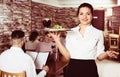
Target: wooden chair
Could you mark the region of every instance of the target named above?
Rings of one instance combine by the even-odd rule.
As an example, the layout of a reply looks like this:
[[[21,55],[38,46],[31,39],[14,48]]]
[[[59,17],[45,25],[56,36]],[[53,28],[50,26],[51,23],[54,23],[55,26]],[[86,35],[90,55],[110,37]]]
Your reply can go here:
[[[0,77],[26,77],[26,72],[25,71],[18,73],[12,73],[1,70],[0,73]]]
[[[119,34],[109,34],[109,46],[110,44],[109,49],[115,50],[118,50],[119,48]]]

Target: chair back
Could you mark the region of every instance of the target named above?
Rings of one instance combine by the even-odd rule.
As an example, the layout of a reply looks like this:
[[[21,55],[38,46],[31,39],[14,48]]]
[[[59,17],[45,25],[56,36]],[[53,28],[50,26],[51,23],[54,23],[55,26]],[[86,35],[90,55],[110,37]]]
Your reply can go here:
[[[12,73],[1,70],[0,73],[0,77],[26,77],[26,72],[25,71],[18,73]]]
[[[109,42],[110,48],[109,49],[115,50],[119,50],[119,34],[109,34]]]

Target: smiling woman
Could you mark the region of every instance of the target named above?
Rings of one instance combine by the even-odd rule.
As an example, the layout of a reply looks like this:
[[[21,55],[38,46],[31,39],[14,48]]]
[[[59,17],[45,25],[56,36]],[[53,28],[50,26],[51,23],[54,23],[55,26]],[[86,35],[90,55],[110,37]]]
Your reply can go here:
[[[95,60],[102,60],[108,58],[117,58],[119,54],[120,53],[110,50],[112,51],[108,51],[104,52],[104,41],[103,32],[94,27],[91,22],[92,22],[93,14],[93,8],[91,4],[87,3],[82,3],[78,8],[77,14],[78,16],[78,20],[81,22],[75,27],[71,28],[72,31],[68,31],[66,35],[65,42],[65,47],[61,42],[60,37],[60,33],[50,33],[50,35],[54,40],[61,54],[64,59],[64,60],[68,61],[68,64],[65,71],[65,75],[64,77],[95,77],[99,77],[99,76],[96,63]]]

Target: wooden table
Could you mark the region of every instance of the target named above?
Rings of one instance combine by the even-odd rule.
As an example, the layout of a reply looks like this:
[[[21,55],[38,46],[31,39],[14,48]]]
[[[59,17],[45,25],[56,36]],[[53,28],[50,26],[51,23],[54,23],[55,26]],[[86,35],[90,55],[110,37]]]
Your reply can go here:
[[[61,74],[60,73],[67,64],[67,63],[61,61],[59,57],[56,59],[55,60],[55,56],[53,59],[47,61],[49,62],[47,63],[50,69],[47,75],[47,77],[59,77],[57,76]]]
[[[56,60],[55,57],[55,55],[52,55],[52,58],[50,57],[48,57],[52,59],[49,59],[48,60],[46,65],[48,65],[50,70],[48,71],[50,72],[48,72],[46,77],[58,77],[60,74],[62,70],[63,72],[63,68],[68,64],[65,62],[60,61],[59,56]],[[39,73],[40,69],[37,69],[36,72]]]

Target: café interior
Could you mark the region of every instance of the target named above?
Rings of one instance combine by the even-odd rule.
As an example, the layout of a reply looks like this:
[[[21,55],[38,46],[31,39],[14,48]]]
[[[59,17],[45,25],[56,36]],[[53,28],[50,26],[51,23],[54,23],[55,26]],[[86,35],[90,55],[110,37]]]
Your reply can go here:
[[[120,52],[120,0],[97,0],[0,0],[0,53],[1,53],[5,50],[10,47],[10,35],[13,30],[22,30],[26,33],[25,34],[26,41],[28,41],[28,37],[31,31],[36,30],[39,32],[40,36],[40,41],[42,41],[44,36],[44,31],[42,30],[46,28],[46,25],[42,22],[45,21],[50,20],[50,23],[48,23],[49,28],[53,27],[55,25],[59,25],[63,27],[64,28],[69,28],[69,29],[75,26],[79,23],[76,16],[77,7],[82,3],[85,2],[90,3],[93,5],[94,9],[94,14],[92,24],[97,28],[103,31],[104,35],[104,38],[105,50],[115,50],[116,52]],[[114,73],[114,75],[113,77],[120,77],[120,69],[117,68],[120,68],[120,58],[117,59],[108,61],[109,60],[101,61],[102,62],[96,61],[98,66],[100,77],[104,77],[102,74],[104,74],[104,71],[107,75],[106,76],[107,77],[111,77],[113,75],[110,73]],[[46,77],[63,77],[63,69],[67,64],[60,61],[59,57],[60,55],[58,51],[57,56],[58,56],[56,62],[52,63],[55,65],[51,65],[50,72],[47,74],[50,74]],[[109,73],[110,76],[108,76]],[[114,71],[116,72],[111,72]]]

